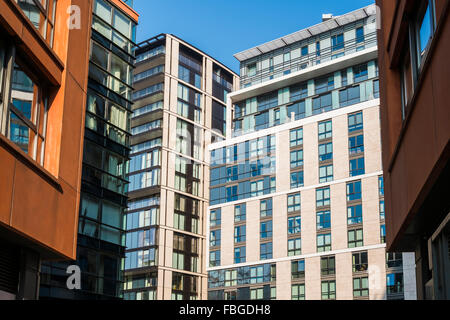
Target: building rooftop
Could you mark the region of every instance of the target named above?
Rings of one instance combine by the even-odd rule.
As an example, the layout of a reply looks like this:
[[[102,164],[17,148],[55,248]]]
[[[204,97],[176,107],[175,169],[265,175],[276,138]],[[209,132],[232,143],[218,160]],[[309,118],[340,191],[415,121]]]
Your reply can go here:
[[[343,15],[334,17],[330,19],[315,25],[298,31],[293,33],[246,50],[234,55],[235,58],[241,62],[252,58],[275,50],[290,45],[294,43],[323,33],[339,27],[365,18],[371,16],[376,15],[376,6],[374,4]]]

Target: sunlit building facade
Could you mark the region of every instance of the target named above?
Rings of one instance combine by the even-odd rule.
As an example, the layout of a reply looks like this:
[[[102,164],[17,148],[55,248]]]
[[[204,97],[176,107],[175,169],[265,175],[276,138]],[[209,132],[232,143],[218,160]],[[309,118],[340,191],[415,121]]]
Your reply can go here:
[[[386,254],[385,238],[384,186],[381,158],[379,91],[375,5],[340,16],[328,18],[316,25],[234,55],[241,63],[241,90],[228,94],[227,133],[226,140],[209,145],[211,156],[210,199],[208,230],[208,298],[230,300],[269,299],[293,300],[412,299],[416,298],[414,253]]]
[[[237,89],[238,77],[224,65],[190,44],[170,34],[162,34],[138,44],[136,52],[136,68],[134,72],[133,112],[131,120],[131,146],[130,161],[126,171],[127,178],[130,182],[128,193],[129,200],[126,218],[126,257],[122,266],[125,273],[123,292],[124,300],[188,300],[207,299],[206,254],[206,216],[209,199],[209,153],[206,149],[211,142],[224,139],[226,134],[226,99],[228,94]]]

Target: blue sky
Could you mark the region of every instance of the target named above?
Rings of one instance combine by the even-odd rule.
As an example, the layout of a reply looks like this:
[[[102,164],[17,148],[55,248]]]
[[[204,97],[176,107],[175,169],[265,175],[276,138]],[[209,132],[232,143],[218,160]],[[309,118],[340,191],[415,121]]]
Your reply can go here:
[[[374,3],[375,0],[217,0],[134,0],[134,9],[141,15],[137,33],[138,42],[142,41],[161,33],[167,33],[174,34],[218,60],[236,72],[239,73],[239,62],[234,58],[233,54],[321,22],[322,13],[331,13],[335,15],[340,15],[368,5]]]

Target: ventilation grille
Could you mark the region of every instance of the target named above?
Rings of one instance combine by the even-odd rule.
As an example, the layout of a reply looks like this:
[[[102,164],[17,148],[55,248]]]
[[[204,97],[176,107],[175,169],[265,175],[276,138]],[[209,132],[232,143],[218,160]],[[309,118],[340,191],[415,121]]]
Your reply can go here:
[[[19,272],[19,258],[18,251],[14,247],[4,244],[0,244],[0,290],[15,294],[17,293],[18,286]]]

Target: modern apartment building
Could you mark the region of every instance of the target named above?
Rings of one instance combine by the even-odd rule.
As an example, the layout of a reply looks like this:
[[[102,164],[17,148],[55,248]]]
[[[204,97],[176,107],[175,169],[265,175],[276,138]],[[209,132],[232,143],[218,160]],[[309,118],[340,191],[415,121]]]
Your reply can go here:
[[[450,87],[448,59],[450,52],[450,22],[449,15],[450,0],[424,1],[377,1],[382,18],[378,38],[380,52],[381,124],[384,172],[386,187],[386,203],[387,247],[389,251],[415,251],[417,271],[417,294],[419,299],[450,299],[450,201],[449,197],[450,183]]]
[[[89,29],[71,30],[66,22],[68,5],[79,6],[82,22],[86,24],[89,11],[83,0],[62,1],[50,0],[1,0],[0,5],[0,224],[0,300],[29,300],[38,298],[41,262],[52,260],[72,260],[76,258],[78,211],[79,203],[84,127],[84,115],[86,103],[88,57],[86,53],[89,47]]]
[[[134,72],[133,114],[131,121],[131,159],[126,171],[130,183],[128,192],[129,200],[126,218],[126,258],[123,266],[125,273],[123,297],[128,300],[152,300],[207,299],[206,250],[206,218],[209,201],[209,153],[206,148],[212,142],[224,139],[226,134],[226,100],[229,93],[237,89],[238,76],[218,61],[186,42],[170,34],[162,34],[138,44],[136,52],[136,68]]]
[[[301,300],[354,299],[416,299],[414,253],[387,254],[385,240],[384,188],[381,155],[379,92],[375,5],[340,16],[332,17],[316,25],[236,54],[241,64],[241,89],[228,95],[226,139],[208,146],[211,153],[210,200],[208,230],[208,298],[232,300],[263,299]]]
[[[89,46],[84,47],[79,55],[86,56],[89,52],[89,65],[84,137],[84,146],[79,213],[77,251],[76,260],[69,263],[59,263],[45,264],[42,268],[42,278],[40,290],[40,299],[120,299],[123,278],[121,268],[122,262],[125,255],[125,210],[127,206],[127,180],[125,166],[129,158],[130,146],[130,116],[132,112],[132,74],[134,63],[134,52],[138,15],[129,5],[132,1],[108,0],[95,0],[90,2],[84,1],[79,5],[85,9],[80,28],[91,36]],[[72,290],[67,289],[66,281],[69,276],[66,272],[69,265],[79,266],[81,273],[81,288]]]

